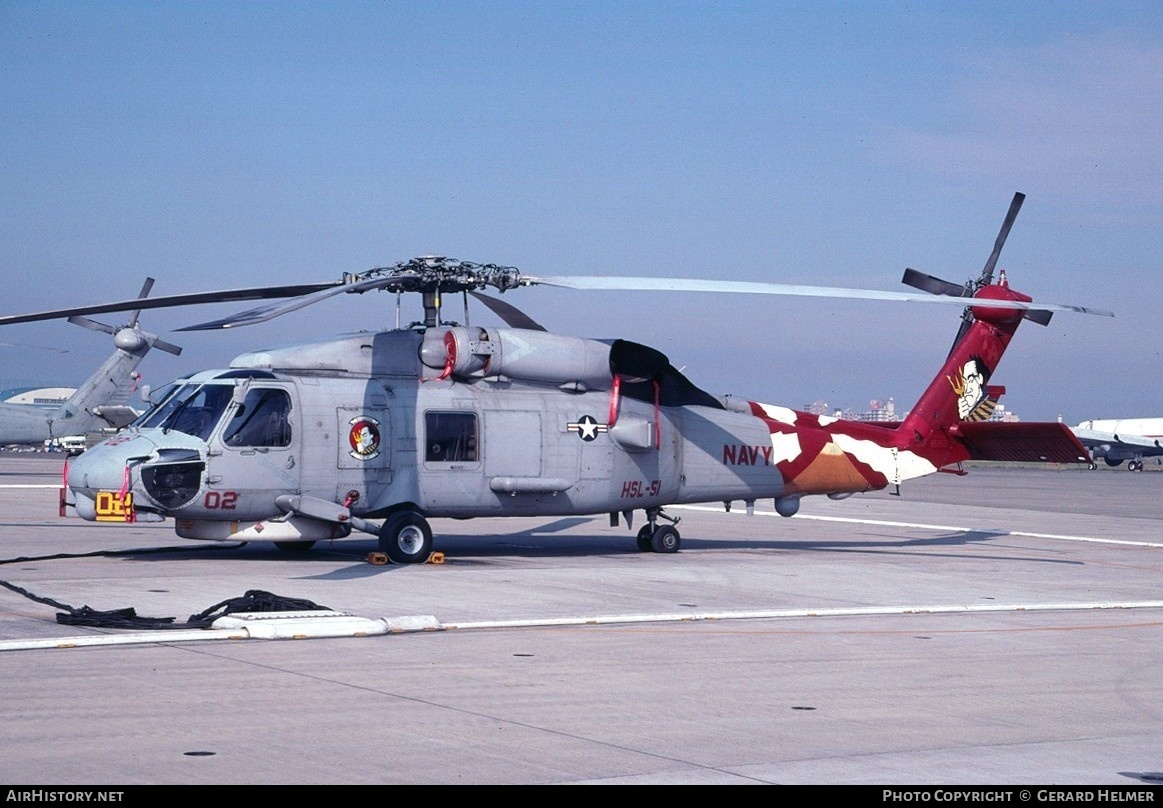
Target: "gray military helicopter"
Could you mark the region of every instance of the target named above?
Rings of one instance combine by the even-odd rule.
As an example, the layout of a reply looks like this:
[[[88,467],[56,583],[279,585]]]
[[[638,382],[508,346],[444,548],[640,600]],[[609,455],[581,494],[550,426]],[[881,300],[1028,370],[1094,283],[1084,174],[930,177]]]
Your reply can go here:
[[[307,550],[317,541],[345,538],[355,531],[376,536],[383,553],[395,564],[429,560],[434,544],[430,520],[444,517],[609,515],[610,524],[631,526],[635,510],[646,516],[635,540],[643,552],[674,553],[680,548],[679,520],[664,511],[673,504],[772,501],[779,514],[792,516],[805,496],[844,497],[893,485],[974,459],[1083,463],[1090,457],[1067,426],[1059,423],[997,423],[987,420],[1003,390],[988,382],[1022,319],[1045,323],[1054,311],[1111,314],[1076,306],[1041,304],[1010,288],[1004,272],[992,279],[998,254],[1023,196],[1017,194],[982,275],[961,287],[908,269],[904,279],[921,294],[685,279],[531,276],[511,267],[427,256],[324,283],[179,295],[0,318],[0,324],[133,308],[258,299],[286,299],[178,331],[229,328],[261,322],[335,295],[383,290],[396,293],[397,328],[237,356],[226,369],[203,371],[178,380],[134,424],[68,463],[61,513],[99,521],[161,521],[172,517],[179,537],[214,541],[270,541],[287,550]],[[493,295],[541,284],[582,290],[627,289],[831,296],[949,303],[966,309],[953,349],[908,417],[896,424],[847,421],[709,393],[692,384],[660,351],[632,341],[588,339],[554,334]],[[453,293],[477,298],[507,323],[507,327],[470,326],[444,320],[441,299]],[[423,298],[424,320],[400,326],[400,297],[414,292]]]
[[[130,424],[141,412],[127,403],[141,376],[136,369],[149,351],[154,348],[179,356],[182,349],[141,328],[138,310],[134,310],[127,323],[117,326],[111,326],[77,314],[68,318],[70,322],[88,329],[112,335],[114,352],[58,406],[47,407],[0,403],[0,446],[17,445],[44,445],[65,438],[116,430]],[[147,277],[139,296],[139,302],[147,297],[155,281]]]

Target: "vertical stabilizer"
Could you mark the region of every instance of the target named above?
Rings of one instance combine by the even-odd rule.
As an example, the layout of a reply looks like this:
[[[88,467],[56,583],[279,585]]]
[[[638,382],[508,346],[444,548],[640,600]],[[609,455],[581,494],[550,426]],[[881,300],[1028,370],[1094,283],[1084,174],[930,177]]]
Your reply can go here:
[[[120,428],[133,419],[134,411],[128,405],[129,396],[136,390],[139,374],[135,370],[152,346],[146,334],[138,331],[121,338],[128,348],[120,347],[88,378],[79,386],[71,397],[49,416],[49,438],[79,435],[108,428]],[[128,327],[118,332],[115,340],[125,332],[135,330]]]
[[[1052,312],[1041,309],[1009,309],[989,305],[991,301],[1033,302],[1030,297],[1010,289],[1003,269],[995,283],[994,272],[1000,254],[1025,197],[1016,192],[981,276],[961,286],[911,270],[906,270],[903,283],[934,294],[971,298],[945,364],[902,425],[899,443],[938,467],[968,459],[1074,462],[1082,444],[1059,424],[1007,424],[989,423],[1003,389],[987,384],[1023,318],[1047,326]]]
[[[968,311],[969,316],[944,365],[899,428],[902,445],[939,468],[966,460],[1083,462],[1087,452],[1063,424],[1011,424],[989,423],[1003,389],[988,384],[1021,321],[1030,318],[1028,310],[1000,308],[989,304],[991,300],[1031,302],[1029,297],[1010,289],[1003,271],[998,282],[979,289]]]
[[[962,423],[988,420],[997,402],[991,394],[989,382],[1023,317],[1021,310],[988,307],[988,298],[1030,302],[1031,298],[1009,289],[1003,273],[1000,283],[980,289],[975,298],[984,304],[970,306],[971,321],[959,336],[939,373],[932,381],[904,422],[904,426],[921,436]]]
[[[82,316],[69,317],[69,322],[93,330],[112,335],[116,350],[76,391],[59,409],[48,416],[49,438],[77,435],[109,428],[120,428],[131,422],[137,413],[128,404],[129,396],[136,390],[140,374],[135,370],[147,353],[154,347],[178,356],[182,349],[142,330],[138,321],[140,310],[135,310],[126,326],[109,326]],[[146,278],[138,298],[142,299],[148,296],[154,282],[154,278]]]

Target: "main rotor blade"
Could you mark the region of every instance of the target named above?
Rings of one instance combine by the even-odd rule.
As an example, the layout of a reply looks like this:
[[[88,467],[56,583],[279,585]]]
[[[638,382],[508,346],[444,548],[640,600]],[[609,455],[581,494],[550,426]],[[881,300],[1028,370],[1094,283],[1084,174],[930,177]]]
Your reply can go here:
[[[22,315],[0,316],[0,325],[5,325],[55,319],[64,319],[72,316],[136,310],[185,306],[189,305],[262,299],[295,297],[342,285],[343,281],[331,281],[322,283],[246,288],[242,289],[174,295],[152,298],[135,298],[131,300],[54,310]]]
[[[61,349],[54,347],[20,343],[16,343],[0,342],[0,348],[16,348],[25,349],[46,350],[58,353],[68,353],[68,349]]]
[[[468,292],[501,318],[509,327],[533,330],[546,331],[546,329],[523,312],[504,301],[473,291]]]
[[[175,329],[175,331],[191,331],[223,329],[260,323],[342,293],[360,293],[378,288],[382,288],[395,280],[378,277],[361,281],[326,285],[307,294],[302,294],[287,302],[269,304],[215,320]]]
[[[983,286],[992,283],[993,272],[1002,249],[1018,213],[1025,198],[1024,194],[1016,192],[995,243],[993,250],[984,267],[979,284]]]
[[[961,307],[974,304],[963,297],[844,288],[700,279],[588,276],[527,277],[530,283],[582,290],[667,291],[779,295],[880,300],[900,302],[953,305]],[[1068,304],[1025,303],[1017,301],[991,300],[981,301],[982,306],[1023,310],[1067,311],[1113,317],[1113,312]]]

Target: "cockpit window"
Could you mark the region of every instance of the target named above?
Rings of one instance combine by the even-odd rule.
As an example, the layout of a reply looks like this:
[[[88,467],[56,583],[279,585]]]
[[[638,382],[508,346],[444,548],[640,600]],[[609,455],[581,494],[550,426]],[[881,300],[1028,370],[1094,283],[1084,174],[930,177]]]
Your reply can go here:
[[[222,438],[224,444],[233,447],[285,447],[291,443],[291,427],[289,417],[291,401],[287,391],[280,389],[251,388],[247,393],[244,401],[237,409],[224,430]]]
[[[160,389],[150,391],[147,400],[149,405],[144,412],[137,417],[131,425],[139,427],[144,426],[147,420],[151,420],[153,415],[171,399],[177,391],[181,390],[185,383],[183,379],[169,383]]]
[[[139,420],[136,426],[148,428],[152,427],[176,431],[207,440],[230,402],[233,388],[228,385],[190,385],[180,386],[169,396]]]

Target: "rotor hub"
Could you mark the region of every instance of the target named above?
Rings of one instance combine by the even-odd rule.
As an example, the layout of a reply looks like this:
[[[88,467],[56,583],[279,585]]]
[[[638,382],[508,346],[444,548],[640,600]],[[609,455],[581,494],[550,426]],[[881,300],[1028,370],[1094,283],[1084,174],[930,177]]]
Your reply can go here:
[[[119,329],[114,335],[114,343],[116,347],[130,353],[134,353],[143,349],[147,344],[146,340],[139,330],[131,326]]]
[[[421,256],[386,267],[381,267],[350,276],[349,283],[381,279],[384,283],[375,287],[397,292],[419,292],[426,293],[479,291],[491,287],[503,292],[509,289],[530,285],[531,281],[522,277],[518,268],[493,264],[479,264],[441,256]]]
[[[359,293],[373,289],[382,289],[398,293],[417,292],[422,294],[424,310],[423,326],[428,327],[440,326],[441,294],[446,293],[464,293],[480,291],[492,287],[501,292],[521,286],[531,285],[534,281],[522,277],[517,268],[492,264],[480,264],[439,256],[420,256],[388,267],[376,268],[363,273],[346,276],[344,282],[355,287],[348,291]]]
[[[1012,289],[1006,284],[1000,283],[985,287],[978,291],[971,309],[974,317],[979,320],[996,324],[1008,323],[1021,321],[1026,311],[1022,309],[1005,308],[987,305],[991,300],[1030,303],[1033,298]]]

